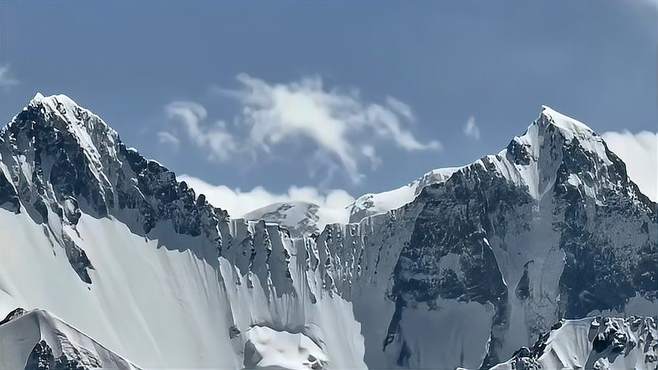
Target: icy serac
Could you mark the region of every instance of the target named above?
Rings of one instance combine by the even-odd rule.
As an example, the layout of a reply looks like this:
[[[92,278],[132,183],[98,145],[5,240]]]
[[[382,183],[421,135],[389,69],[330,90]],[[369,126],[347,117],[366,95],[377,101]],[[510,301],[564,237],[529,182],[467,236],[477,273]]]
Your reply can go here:
[[[227,369],[269,367],[292,369],[421,368],[490,367],[511,357],[520,347],[529,346],[561,318],[578,319],[597,313],[651,315],[658,314],[658,228],[655,205],[628,178],[624,164],[589,127],[546,107],[524,135],[514,138],[504,150],[463,167],[433,171],[408,186],[386,193],[364,195],[352,206],[351,225],[329,224],[318,234],[314,223],[318,211],[307,204],[277,204],[249,214],[250,221],[234,219],[176,178],[173,172],[127,147],[101,119],[64,96],[37,96],[0,134],[0,318],[18,307],[54,315],[136,366]],[[15,351],[15,363],[27,363],[30,351]]]

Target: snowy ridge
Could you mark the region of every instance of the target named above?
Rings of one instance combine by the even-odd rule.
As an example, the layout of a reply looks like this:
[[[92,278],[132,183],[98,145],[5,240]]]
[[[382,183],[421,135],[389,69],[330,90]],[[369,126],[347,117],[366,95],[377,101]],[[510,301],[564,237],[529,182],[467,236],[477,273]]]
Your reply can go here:
[[[656,323],[658,317],[648,317],[644,318],[632,316],[625,318],[598,317],[559,322],[551,328],[551,331],[541,336],[531,349],[523,348],[518,351],[513,358],[506,362],[493,367],[494,370],[553,369],[574,369],[578,368],[591,369],[648,369],[655,369],[658,364],[658,333]]]
[[[0,343],[4,344],[0,349],[0,369],[28,369],[33,370],[55,368],[99,368],[128,370],[139,369],[123,358],[105,348],[79,331],[43,310],[33,310],[16,317],[0,326]]]
[[[171,367],[241,368],[262,366],[313,369],[490,367],[509,357],[520,347],[529,345],[561,317],[582,318],[600,311],[627,312],[656,309],[658,232],[655,206],[627,178],[624,165],[595,133],[575,121],[546,108],[522,136],[513,139],[504,151],[459,168],[434,171],[389,195],[373,195],[356,223],[326,225],[319,234],[293,228],[298,225],[312,226],[313,213],[309,204],[268,208],[249,218],[267,221],[234,219],[176,178],[174,172],[126,147],[102,120],[64,97],[36,97],[0,134],[0,317],[18,307],[44,309],[71,324],[113,351],[146,368]]]
[[[397,209],[413,201],[420,193],[425,186],[442,182],[448,179],[459,167],[445,168],[432,170],[421,177],[406,185],[396,189],[380,193],[373,193],[365,194],[356,199],[350,206],[350,223],[357,223],[364,218],[370,216],[383,213]]]
[[[264,220],[268,222],[279,224],[291,232],[291,235],[296,237],[307,236],[314,234],[318,234],[325,225],[319,224],[320,217],[317,213],[321,212],[319,206],[315,204],[304,202],[279,202],[251,211],[243,216],[244,220],[253,221]]]

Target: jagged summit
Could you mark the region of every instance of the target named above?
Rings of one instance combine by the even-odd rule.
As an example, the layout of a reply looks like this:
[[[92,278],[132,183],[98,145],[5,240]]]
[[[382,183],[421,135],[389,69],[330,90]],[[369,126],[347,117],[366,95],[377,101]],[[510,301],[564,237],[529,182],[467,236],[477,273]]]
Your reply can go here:
[[[36,113],[46,114],[52,117],[53,115],[57,116],[70,124],[77,124],[68,128],[75,132],[80,133],[80,130],[89,131],[107,131],[113,136],[118,136],[115,130],[110,127],[96,114],[80,105],[67,95],[60,94],[45,96],[38,91],[23,109],[21,113],[32,110]],[[93,135],[93,132],[87,132],[87,135]]]
[[[556,153],[549,152],[558,150],[560,146],[570,145],[575,139],[577,141],[576,145],[582,146],[584,150],[596,154],[604,160],[607,155],[602,137],[597,134],[589,127],[585,124],[544,105],[541,109],[540,113],[537,119],[530,124],[523,135],[514,137],[511,142],[517,142],[529,149],[527,153],[532,155],[528,159],[538,160],[540,155],[547,155],[554,161],[561,159]],[[527,158],[514,158],[523,163]],[[549,149],[546,154],[544,149]]]
[[[557,111],[546,105],[542,105],[541,109],[540,118],[537,120],[538,124],[552,124],[567,132],[574,134],[587,135],[596,135],[592,129],[584,123],[577,120]]]
[[[527,187],[530,194],[533,198],[540,200],[556,185],[556,181],[589,182],[579,177],[584,176],[593,177],[597,171],[604,171],[615,162],[622,162],[608,150],[602,138],[584,124],[544,105],[539,116],[528,128],[523,135],[515,137],[511,140],[508,146],[496,156],[488,156],[489,161],[495,164],[503,175],[515,183]],[[626,178],[625,168],[619,168],[619,177]],[[593,194],[600,189],[586,189]],[[565,174],[567,179],[562,178]]]

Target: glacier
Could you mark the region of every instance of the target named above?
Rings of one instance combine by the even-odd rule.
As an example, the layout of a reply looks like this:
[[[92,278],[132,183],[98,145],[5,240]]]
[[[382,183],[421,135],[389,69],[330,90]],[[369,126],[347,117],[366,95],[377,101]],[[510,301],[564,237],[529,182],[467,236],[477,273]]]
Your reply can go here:
[[[557,364],[545,348],[563,348],[582,365],[592,351],[588,328],[596,316],[658,316],[658,226],[655,206],[627,176],[624,163],[607,147],[603,139],[586,125],[545,106],[524,134],[512,139],[506,149],[465,166],[432,171],[408,185],[386,193],[363,195],[351,207],[349,224],[317,225],[317,209],[308,204],[275,204],[236,219],[187,185],[161,164],[142,157],[136,149],[127,147],[101,118],[63,95],[45,97],[39,94],[0,132],[0,319],[20,308],[29,313],[0,325],[2,364],[6,369],[24,368],[33,352],[51,348],[54,357],[95,367],[252,369],[257,368],[308,369],[474,368],[513,367],[518,363]],[[629,350],[627,356],[636,366],[655,367],[658,338],[644,334],[642,352]],[[48,333],[63,332],[74,349],[66,351]],[[19,334],[9,328],[29,319],[42,323]],[[31,336],[22,346],[14,345],[22,336]],[[550,330],[558,322],[569,329]],[[528,348],[539,339],[545,345]],[[604,359],[601,366],[616,362]]]

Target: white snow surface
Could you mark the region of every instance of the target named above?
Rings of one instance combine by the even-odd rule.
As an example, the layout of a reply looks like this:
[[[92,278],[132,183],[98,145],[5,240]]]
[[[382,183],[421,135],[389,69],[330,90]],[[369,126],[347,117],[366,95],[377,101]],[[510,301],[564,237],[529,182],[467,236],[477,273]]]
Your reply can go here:
[[[76,327],[82,328],[92,338],[144,368],[240,368],[243,360],[241,356],[247,339],[243,335],[231,340],[229,333],[232,326],[245,333],[253,325],[270,326],[292,331],[301,331],[323,343],[329,358],[329,368],[364,367],[360,326],[355,320],[349,303],[336,296],[324,296],[322,291],[315,291],[319,303],[310,304],[311,288],[305,281],[296,280],[296,294],[279,297],[264,290],[256,275],[247,276],[254,281],[249,289],[246,280],[235,273],[236,266],[223,259],[213,264],[194,255],[193,250],[203,248],[199,239],[176,234],[164,224],[162,231],[164,239],[148,240],[132,233],[127,226],[113,218],[97,219],[83,214],[77,228],[76,243],[85,250],[95,269],[91,271],[92,285],[84,284],[71,268],[62,249],[42,227],[33,223],[23,214],[16,215],[0,208],[0,264],[0,289],[3,293],[1,317],[17,306],[31,309],[40,308],[57,315]],[[293,253],[290,239],[286,239],[286,246]],[[341,323],[342,330],[336,331],[336,323]],[[303,278],[300,272],[293,275],[296,279]]]
[[[321,368],[327,363],[328,359],[326,355],[316,343],[308,337],[301,333],[292,333],[284,331],[277,331],[267,327],[263,327],[255,326],[247,332],[248,342],[245,352],[245,367],[251,369],[270,369],[275,368],[280,369],[305,370]]]

